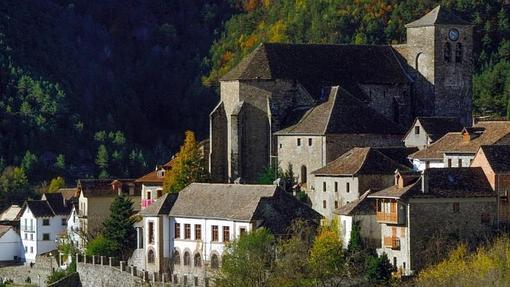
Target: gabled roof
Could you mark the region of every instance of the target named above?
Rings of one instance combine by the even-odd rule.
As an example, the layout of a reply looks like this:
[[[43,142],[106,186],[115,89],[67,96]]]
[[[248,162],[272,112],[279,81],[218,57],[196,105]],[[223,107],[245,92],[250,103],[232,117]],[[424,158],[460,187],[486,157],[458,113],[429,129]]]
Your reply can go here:
[[[47,200],[26,200],[24,204],[22,209],[24,213],[26,208],[29,208],[32,213],[36,218],[41,217],[51,217],[55,216],[55,214],[52,209]]]
[[[224,81],[241,80],[268,80],[275,79],[298,80],[314,98],[319,98],[322,87],[334,85],[352,83],[353,88],[358,83],[379,83],[384,84],[407,83],[412,81],[403,69],[392,47],[388,46],[364,45],[300,44],[271,43],[263,43],[247,56],[236,66],[220,79]]]
[[[13,228],[12,226],[4,225],[0,225],[0,238],[5,234],[11,229]]]
[[[2,213],[0,215],[0,221],[17,221],[21,215],[21,211],[22,209],[20,206],[16,205],[12,205]]]
[[[402,165],[388,157],[376,149],[368,147],[362,148],[354,148],[329,163],[325,166],[311,173],[317,176],[324,175],[347,175],[352,176],[366,174],[384,174],[393,175],[396,169],[407,169],[407,167]]]
[[[446,134],[450,132],[461,132],[464,128],[460,122],[458,118],[450,117],[418,117],[415,121],[415,124],[418,120],[425,131],[432,141],[435,141],[442,137]],[[414,128],[414,123],[410,130],[411,133]]]
[[[390,134],[397,135],[402,134],[402,129],[395,123],[387,119],[364,103],[339,86],[336,86],[331,88],[327,101],[312,108],[302,117],[298,123],[275,133],[275,135],[287,135],[298,134],[315,135],[338,134]]]
[[[480,122],[473,127],[466,130],[466,132],[472,131],[476,131],[476,136],[467,135],[465,137],[462,132],[450,132],[428,147],[410,155],[410,158],[419,159],[437,159],[442,160],[444,153],[470,153],[475,154],[481,145],[506,144],[510,144],[510,121],[488,121],[484,122]]]
[[[79,196],[78,193],[78,189],[75,187],[71,188],[61,188],[57,190],[57,193],[61,193],[64,199],[67,200],[71,200],[74,198]]]
[[[151,216],[169,214],[169,213],[178,197],[178,194],[173,194],[167,193],[155,200],[156,201],[146,208],[140,211],[140,215],[145,216]]]
[[[136,178],[136,182],[141,183],[145,183],[160,184],[162,185],[164,181],[164,176],[160,176],[160,172],[157,170],[155,170],[151,172],[137,179]]]
[[[80,191],[85,197],[106,196],[116,196],[117,192],[113,190],[112,185],[113,179],[79,179],[77,184]]]
[[[481,149],[493,171],[497,173],[505,173],[510,172],[510,145],[481,145]]]
[[[359,212],[372,212],[373,208],[373,205],[371,204],[369,199],[367,198],[370,193],[374,193],[372,192],[374,191],[368,190],[357,199],[344,205],[337,209],[332,212],[340,215],[344,215],[348,216],[353,215]]]
[[[470,25],[472,24],[464,20],[450,12],[440,6],[438,6],[419,19],[406,25],[406,27],[417,27],[439,25]]]

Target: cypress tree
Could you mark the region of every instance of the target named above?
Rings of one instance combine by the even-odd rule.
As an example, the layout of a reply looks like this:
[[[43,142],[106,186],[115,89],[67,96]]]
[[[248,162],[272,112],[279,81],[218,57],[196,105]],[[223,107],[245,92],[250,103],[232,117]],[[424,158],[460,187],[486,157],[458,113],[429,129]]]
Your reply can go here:
[[[132,202],[127,196],[122,195],[115,198],[110,208],[110,215],[103,224],[104,228],[103,232],[104,238],[114,243],[114,248],[121,257],[125,259],[131,254],[136,242],[136,234],[133,225],[134,221],[132,217],[135,213],[132,206]]]

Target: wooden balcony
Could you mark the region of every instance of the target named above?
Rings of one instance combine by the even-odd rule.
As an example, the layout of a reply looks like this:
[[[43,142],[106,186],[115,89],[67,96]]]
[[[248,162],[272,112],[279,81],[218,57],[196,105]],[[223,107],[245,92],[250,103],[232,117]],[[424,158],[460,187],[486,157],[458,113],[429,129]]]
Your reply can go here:
[[[389,236],[383,238],[383,246],[389,248],[396,250],[399,250],[400,248],[400,239],[397,237]]]
[[[377,212],[376,215],[376,220],[380,223],[387,223],[398,224],[398,213],[396,212],[392,212],[388,213],[384,212]]]

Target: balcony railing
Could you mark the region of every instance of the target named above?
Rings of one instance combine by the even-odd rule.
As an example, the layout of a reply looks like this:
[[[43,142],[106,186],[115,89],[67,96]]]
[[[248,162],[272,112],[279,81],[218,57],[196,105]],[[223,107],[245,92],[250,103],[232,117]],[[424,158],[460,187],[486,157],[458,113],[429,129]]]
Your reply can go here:
[[[35,232],[35,226],[31,225],[33,226],[29,225],[21,225],[21,230],[24,232]]]
[[[400,250],[400,239],[397,237],[390,236],[388,237],[384,237],[383,239],[383,243],[384,247],[385,247],[398,250],[399,248]]]
[[[383,212],[377,212],[376,215],[376,219],[378,222],[385,223],[392,223],[397,224],[398,222],[398,213],[394,212],[387,213]]]
[[[154,203],[154,200],[152,199],[143,199],[141,202],[141,208],[143,209],[149,206],[153,203]]]

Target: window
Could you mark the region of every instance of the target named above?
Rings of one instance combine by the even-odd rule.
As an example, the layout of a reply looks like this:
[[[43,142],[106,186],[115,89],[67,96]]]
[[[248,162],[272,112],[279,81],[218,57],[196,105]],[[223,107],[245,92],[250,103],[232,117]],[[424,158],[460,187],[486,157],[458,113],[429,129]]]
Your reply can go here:
[[[217,225],[213,225],[212,228],[212,241],[218,242],[219,241],[218,238],[218,227]]]
[[[312,138],[309,138],[308,141],[308,146],[312,146]]]
[[[448,63],[450,62],[451,56],[451,44],[448,42],[446,42],[444,46],[444,61]]]
[[[188,281],[187,283],[187,277],[185,274],[183,277],[183,285],[186,286],[187,286]]]
[[[154,224],[153,222],[149,222],[148,225],[148,242],[149,244],[153,244],[154,242]]]
[[[151,249],[149,249],[147,257],[147,262],[150,263],[155,263],[155,255],[153,250]]]
[[[175,249],[173,257],[174,265],[180,265],[180,253],[176,250]]]
[[[200,253],[196,253],[194,256],[194,266],[197,267],[201,267],[202,263],[201,265],[201,257]]]
[[[217,255],[218,254],[212,254],[211,259],[211,268],[214,269],[218,269],[219,267],[219,259]]]
[[[415,130],[414,128],[415,132],[415,134],[420,134],[420,127],[419,126],[415,126]]]
[[[30,249],[30,253],[33,253],[33,247],[31,245]]]
[[[326,190],[326,186],[327,186],[326,182],[323,182],[323,189],[324,193]]]
[[[326,200],[323,200],[323,208],[325,209],[327,206]]]
[[[459,158],[458,161],[458,167],[462,167],[462,159]]]
[[[241,227],[240,230],[240,234],[241,236],[245,234],[246,234],[246,228],[245,227]]]
[[[150,200],[151,198],[151,191],[147,191],[147,200]]]
[[[62,226],[66,226],[67,225],[67,221],[66,218],[62,218],[61,221]]]
[[[349,193],[350,191],[350,184],[348,181],[346,184],[346,192]]]
[[[173,277],[173,282],[174,284],[178,284],[178,276],[174,274]]]
[[[393,265],[396,269],[397,265],[397,257],[393,257]]]
[[[307,181],[307,167],[303,165],[302,167],[301,165],[301,183],[306,183]]]
[[[175,237],[176,239],[180,238],[180,223],[175,223],[174,228]]]
[[[26,232],[24,235],[24,239],[27,240],[28,239],[28,235]]]
[[[201,240],[201,225],[195,225],[195,240]]]
[[[282,144],[280,142],[279,146],[280,150],[282,148]]]
[[[25,253],[29,252],[28,251],[28,249],[26,245],[24,248],[25,249]]]
[[[459,202],[455,202],[452,204],[452,208],[454,213],[458,213],[460,210],[460,204]]]
[[[455,62],[458,63],[462,63],[463,53],[463,48],[461,43],[457,43],[456,45],[455,58]]]
[[[335,182],[334,185],[334,191],[337,192],[338,192],[338,182]]]
[[[44,233],[42,237],[42,240],[45,241],[49,241],[50,239],[50,234],[48,233]]]
[[[448,159],[448,167],[452,167],[452,159]]]
[[[297,146],[301,146],[301,140],[299,137],[297,140]]]
[[[194,286],[199,286],[199,280],[197,276],[195,276],[194,279]]]
[[[184,266],[190,266],[190,254],[187,250],[184,254]]]
[[[50,224],[50,223],[49,219],[43,219],[42,225],[45,226],[49,226]]]
[[[228,242],[230,239],[230,228],[228,226],[224,226],[223,229],[223,240],[224,242]]]
[[[184,239],[191,239],[191,225],[189,224],[184,224]]]
[[[33,234],[30,234],[30,240],[33,241]]]
[[[335,200],[334,203],[335,209],[338,209],[338,201]]]

